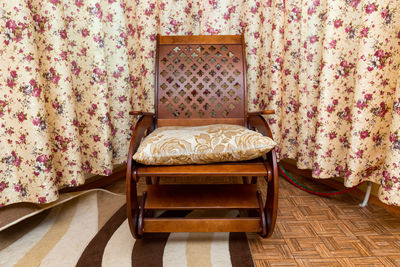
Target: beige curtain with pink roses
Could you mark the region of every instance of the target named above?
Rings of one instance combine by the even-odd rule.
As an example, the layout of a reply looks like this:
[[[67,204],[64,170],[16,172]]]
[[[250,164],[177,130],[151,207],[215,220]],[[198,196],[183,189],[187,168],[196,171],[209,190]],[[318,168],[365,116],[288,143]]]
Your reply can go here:
[[[247,47],[249,104],[250,110],[269,108],[277,111],[276,115],[267,117],[279,145],[280,158],[295,158],[300,168],[312,168],[315,178],[345,177],[345,186],[354,186],[365,180],[381,184],[379,199],[386,203],[400,205],[400,23],[400,2],[388,0],[366,1],[356,0],[281,0],[253,1],[233,0],[217,1],[149,0],[145,1],[111,0],[15,0],[0,2],[0,126],[0,206],[24,201],[40,203],[56,200],[59,187],[83,184],[86,173],[110,175],[113,165],[126,161],[127,146],[134,120],[128,114],[130,109],[153,110],[155,38],[157,33],[174,35],[201,34],[245,34]]]

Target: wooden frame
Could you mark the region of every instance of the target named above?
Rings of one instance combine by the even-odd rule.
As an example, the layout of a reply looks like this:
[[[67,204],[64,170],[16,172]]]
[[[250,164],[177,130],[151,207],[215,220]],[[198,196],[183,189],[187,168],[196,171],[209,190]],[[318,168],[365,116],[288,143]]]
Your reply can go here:
[[[134,161],[133,156],[143,138],[157,127],[172,125],[192,126],[222,123],[242,125],[272,138],[271,130],[262,115],[275,114],[271,110],[247,113],[246,67],[243,35],[227,35],[225,36],[157,36],[155,92],[155,113],[136,111],[129,113],[139,117],[130,142],[128,156],[126,175],[127,191],[127,215],[131,232],[135,238],[142,238],[145,232],[257,232],[263,237],[270,237],[275,227],[278,204],[278,174],[276,155],[274,149],[265,156],[252,161],[196,165],[172,166],[145,166]],[[230,218],[155,218],[151,216],[153,210],[179,210],[182,209],[188,210],[199,209],[233,209],[248,210],[248,217]],[[197,185],[158,185],[159,177],[168,176],[201,176],[213,177],[218,176],[238,176],[243,178],[243,184],[221,185],[217,184]],[[267,184],[267,195],[264,203],[256,184],[259,176],[265,177]],[[147,187],[140,201],[137,195],[137,184],[142,177],[146,178]],[[155,185],[151,181],[151,177],[157,177]],[[246,177],[253,177],[250,183]]]

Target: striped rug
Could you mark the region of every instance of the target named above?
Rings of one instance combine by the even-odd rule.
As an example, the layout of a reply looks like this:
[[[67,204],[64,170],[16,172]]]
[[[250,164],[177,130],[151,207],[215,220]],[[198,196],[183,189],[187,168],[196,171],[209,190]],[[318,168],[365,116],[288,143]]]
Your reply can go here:
[[[125,196],[101,191],[94,191],[83,195],[19,223],[5,230],[0,233],[0,266],[100,266],[171,266],[175,267],[184,266],[254,266],[246,234],[242,233],[191,233],[147,234],[143,240],[134,240],[129,230],[125,209]],[[181,211],[168,211],[158,215],[164,217],[184,216],[191,217],[217,215],[198,211],[189,212]],[[221,216],[235,216],[230,210]]]

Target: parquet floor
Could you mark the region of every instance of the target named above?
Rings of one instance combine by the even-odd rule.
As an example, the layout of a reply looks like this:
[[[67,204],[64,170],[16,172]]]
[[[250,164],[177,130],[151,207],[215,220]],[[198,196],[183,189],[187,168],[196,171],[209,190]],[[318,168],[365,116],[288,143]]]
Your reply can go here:
[[[261,239],[256,233],[248,235],[254,261],[257,266],[358,266],[400,266],[400,216],[388,213],[384,208],[373,205],[362,208],[357,205],[361,202],[348,194],[331,197],[322,197],[309,194],[296,188],[287,182],[284,178],[280,178],[279,207],[277,223],[273,236],[268,239]]]

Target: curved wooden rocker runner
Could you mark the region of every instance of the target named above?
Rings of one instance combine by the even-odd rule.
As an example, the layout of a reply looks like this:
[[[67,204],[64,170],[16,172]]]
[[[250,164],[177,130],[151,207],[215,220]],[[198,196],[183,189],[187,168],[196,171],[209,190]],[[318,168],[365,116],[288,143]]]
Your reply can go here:
[[[195,126],[221,123],[242,125],[272,138],[272,133],[262,114],[275,114],[269,110],[247,113],[246,67],[243,35],[228,35],[226,36],[157,36],[156,73],[156,94],[155,113],[134,111],[129,114],[140,116],[130,142],[126,175],[127,191],[127,214],[131,232],[135,238],[142,238],[145,232],[257,232],[263,237],[269,237],[273,232],[277,215],[278,189],[278,173],[276,155],[274,149],[265,156],[251,161],[196,165],[172,166],[148,166],[137,163],[132,158],[142,139],[157,127],[168,126]],[[248,210],[247,217],[223,218],[152,218],[152,210],[192,210],[194,209],[233,209]],[[172,185],[160,185],[158,181],[160,176],[202,176],[211,178],[215,176],[243,176],[243,184]],[[264,204],[262,200],[261,192],[257,190],[256,179],[261,176],[267,180],[267,196]],[[147,187],[139,203],[137,192],[137,184],[142,177],[146,177]],[[156,177],[156,183],[152,183],[151,177]],[[250,183],[246,177],[252,177]]]

